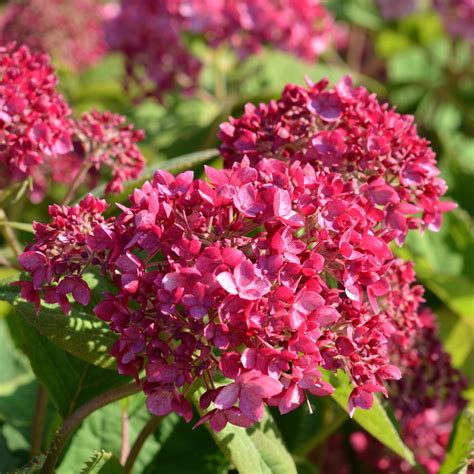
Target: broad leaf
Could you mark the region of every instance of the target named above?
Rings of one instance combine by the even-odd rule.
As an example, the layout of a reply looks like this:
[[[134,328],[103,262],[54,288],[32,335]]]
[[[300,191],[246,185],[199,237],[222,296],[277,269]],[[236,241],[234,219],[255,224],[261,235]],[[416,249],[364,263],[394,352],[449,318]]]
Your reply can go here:
[[[415,465],[415,460],[412,452],[403,442],[395,426],[378,398],[374,397],[373,407],[369,410],[356,409],[355,413],[353,417],[358,424],[379,441],[401,457],[408,461],[411,465]],[[353,388],[350,383],[347,376],[339,370],[337,378],[333,373],[325,372],[325,377],[336,389],[332,397],[343,409],[347,410],[349,396]]]
[[[474,452],[474,410],[467,408],[459,415],[450,440],[448,452],[439,474],[454,474],[463,472],[463,471],[472,459]]]
[[[11,286],[11,280],[3,280],[0,286],[0,299],[9,302],[14,306],[17,316],[36,329],[41,334],[55,344],[78,358],[100,367],[114,369],[115,361],[109,354],[110,348],[116,340],[114,333],[108,329],[107,325],[81,306],[73,304],[70,315],[66,316],[59,307],[42,304],[39,315],[37,315],[34,305],[23,301],[19,296],[19,291],[18,287]],[[92,288],[92,300],[97,302],[102,291],[97,286]]]
[[[326,397],[315,397],[309,394],[309,402],[312,408],[312,414],[305,405],[284,415],[279,414],[278,409],[272,409],[272,414],[283,436],[288,449],[296,456],[306,456],[336,431],[340,428],[343,423],[349,418],[347,411]]]
[[[294,461],[285,446],[276,424],[268,410],[265,411],[262,421],[252,428],[245,429],[229,424],[217,434],[206,424],[217,445],[229,460],[233,464],[240,474],[289,474],[297,472]],[[196,407],[199,407],[199,390],[193,396],[193,401]]]
[[[128,382],[129,378],[120,375],[110,370],[106,370],[86,362],[61,349],[40,333],[38,329],[31,325],[16,312],[8,316],[10,328],[20,342],[23,350],[28,357],[34,372],[39,381],[44,385],[58,410],[63,417],[70,415],[74,410],[90,399],[98,395],[104,391]],[[44,315],[39,318],[47,319]]]

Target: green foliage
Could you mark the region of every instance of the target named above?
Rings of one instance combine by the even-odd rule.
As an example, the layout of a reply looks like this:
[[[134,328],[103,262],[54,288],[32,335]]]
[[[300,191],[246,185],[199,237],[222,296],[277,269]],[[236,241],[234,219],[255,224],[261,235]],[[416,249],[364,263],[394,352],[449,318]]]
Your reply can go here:
[[[470,408],[466,408],[459,416],[451,436],[448,453],[439,474],[456,474],[466,472],[466,467],[472,459],[474,455],[474,410]]]
[[[114,371],[103,369],[75,357],[50,341],[35,328],[14,314],[9,317],[10,328],[21,345],[22,349],[28,356],[33,370],[38,380],[43,383],[61,415],[65,418],[85,402],[107,390],[125,383],[130,380]]]
[[[91,458],[86,462],[84,468],[80,470],[80,474],[119,474],[123,472],[123,468],[117,458],[113,456],[112,452],[101,450],[95,452]]]
[[[242,474],[289,474],[297,472],[294,461],[286,449],[283,439],[273,418],[266,409],[262,421],[253,427],[244,430],[229,423],[222,431],[216,433],[206,424],[217,445],[234,467]],[[193,401],[196,407],[199,407],[199,390],[193,394]]]
[[[378,398],[374,396],[374,402],[373,407],[369,410],[356,409],[355,413],[353,417],[358,424],[383,444],[403,458],[411,465],[415,465],[415,460],[412,452],[404,443],[401,438],[396,427]],[[343,409],[347,409],[347,404],[349,396],[353,388],[345,374],[340,371],[336,377],[333,373],[326,372],[325,377],[336,389],[332,397]]]

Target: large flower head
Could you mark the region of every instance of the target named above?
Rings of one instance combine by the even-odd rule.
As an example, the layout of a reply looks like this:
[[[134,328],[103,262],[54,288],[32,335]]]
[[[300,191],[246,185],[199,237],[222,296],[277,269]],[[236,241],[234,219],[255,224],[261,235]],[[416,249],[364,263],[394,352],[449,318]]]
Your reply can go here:
[[[91,197],[77,208],[52,208],[53,216],[60,212],[62,220],[74,219],[63,234],[56,223],[38,229],[37,240],[20,259],[23,268],[33,275],[33,283],[23,282],[24,296],[37,303],[39,290],[55,299],[67,293],[84,305],[81,274],[87,265],[96,264],[117,286],[116,294],[108,294],[94,310],[121,337],[112,349],[121,373],[137,375],[145,367],[149,410],[160,416],[174,410],[189,419],[192,411],[186,397],[187,387],[198,378],[206,390],[201,400],[202,408],[212,407],[202,421],[209,420],[214,429],[221,429],[228,422],[247,427],[261,419],[263,404],[276,405],[283,414],[303,404],[306,393],[324,397],[334,390],[322,377],[321,369],[346,371],[355,387],[348,404],[351,410],[371,407],[374,392],[386,393],[383,381],[400,378],[400,370],[389,363],[388,348],[396,326],[383,306],[391,287],[387,273],[394,261],[382,230],[373,226],[349,188],[344,189],[338,175],[316,172],[311,165],[289,164],[265,158],[252,168],[246,159],[229,170],[206,169],[207,180],[194,180],[191,171],[175,177],[162,171],[131,196],[131,206],[123,209],[115,221],[104,221],[96,211],[98,205]],[[67,263],[54,266],[60,271],[37,276],[37,260],[45,261],[52,255]],[[58,252],[58,241],[69,243]]]

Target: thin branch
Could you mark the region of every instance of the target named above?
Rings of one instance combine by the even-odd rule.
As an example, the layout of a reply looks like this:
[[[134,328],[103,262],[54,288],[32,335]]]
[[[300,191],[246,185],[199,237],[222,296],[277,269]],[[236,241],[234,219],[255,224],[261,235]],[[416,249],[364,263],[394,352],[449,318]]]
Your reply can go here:
[[[128,414],[128,410],[125,408],[122,409],[121,417],[122,433],[121,441],[120,464],[124,465],[129,455],[130,447],[130,443],[129,436],[130,426]]]
[[[132,471],[135,462],[142,448],[149,436],[153,434],[160,424],[164,417],[159,417],[153,416],[144,426],[134,443],[129,455],[124,466],[124,474],[130,474]]]
[[[2,232],[7,243],[14,253],[15,257],[18,257],[22,252],[22,247],[19,242],[15,232],[9,224],[8,218],[4,210],[0,208],[0,217]]]
[[[42,444],[42,438],[43,434],[48,402],[48,395],[43,385],[38,384],[36,402],[32,425],[32,430],[30,454],[30,458],[37,456],[41,452]]]
[[[79,170],[75,178],[73,183],[69,189],[62,203],[64,205],[68,205],[73,199],[78,189],[84,180],[89,170],[91,169],[92,165],[88,160],[85,160],[82,166]]]
[[[111,403],[141,391],[141,387],[134,382],[129,384],[110,390],[90,400],[80,407],[68,417],[64,421],[61,428],[56,434],[50,445],[45,462],[41,471],[42,474],[50,474],[54,472],[58,460],[63,449],[69,438],[74,432],[86,417],[95,411]]]

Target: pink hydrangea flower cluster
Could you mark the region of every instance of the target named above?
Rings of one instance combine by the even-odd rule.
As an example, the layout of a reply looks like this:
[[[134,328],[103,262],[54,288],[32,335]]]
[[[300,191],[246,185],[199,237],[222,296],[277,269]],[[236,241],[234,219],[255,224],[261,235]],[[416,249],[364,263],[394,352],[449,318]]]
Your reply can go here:
[[[136,143],[144,138],[143,132],[126,123],[124,117],[108,112],[100,113],[96,111],[84,114],[81,119],[71,119],[69,106],[56,90],[58,80],[46,54],[32,53],[27,46],[15,47],[13,43],[0,49],[0,169],[2,173],[0,180],[0,190],[18,182],[31,179],[30,199],[34,202],[39,202],[47,190],[49,180],[71,185],[78,179],[81,171],[85,168],[88,187],[96,186],[99,175],[104,175],[107,168],[111,170],[110,179],[105,189],[105,194],[122,192],[123,181],[138,178],[144,166],[145,161]]]
[[[189,43],[191,37],[200,36],[211,48],[225,43],[241,57],[257,52],[265,43],[313,62],[327,47],[332,39],[333,20],[318,0],[238,0],[168,0],[157,2],[130,0],[122,0],[119,14],[106,25],[109,48],[123,52],[127,59],[127,72],[129,79],[160,98],[165,92],[177,89],[190,92],[198,82],[201,65],[200,60],[192,54]]]
[[[446,187],[437,176],[433,153],[416,134],[411,121],[382,106],[362,88],[354,89],[346,78],[332,91],[324,92],[325,82],[310,86],[310,90],[288,85],[281,103],[293,105],[287,111],[277,102],[260,106],[261,116],[249,105],[243,118],[221,126],[228,168],[223,170],[206,167],[207,180],[195,179],[191,170],[175,177],[161,170],[130,197],[130,207],[119,206],[122,213],[115,219],[103,220],[103,203],[90,197],[75,207],[51,208],[53,222],[36,228],[36,240],[20,258],[20,263],[34,280],[20,282],[23,296],[30,301],[56,300],[68,311],[67,294],[81,304],[88,304],[88,293],[82,275],[92,265],[117,286],[93,311],[120,336],[112,350],[120,373],[137,376],[144,367],[147,376],[143,385],[150,411],[159,416],[175,411],[189,421],[193,412],[186,394],[197,379],[203,387],[201,423],[208,421],[219,432],[228,422],[245,428],[262,419],[264,405],[276,406],[284,414],[303,404],[308,394],[327,396],[335,389],[323,379],[321,369],[346,372],[354,388],[348,400],[349,411],[371,408],[374,392],[388,393],[384,382],[401,378],[400,368],[389,360],[393,346],[409,347],[412,332],[420,326],[417,313],[423,290],[411,285],[414,275],[411,267],[395,259],[387,245],[396,238],[403,240],[408,228],[437,227],[442,206],[438,199]],[[335,133],[329,144],[319,148],[320,138]]]
[[[0,35],[2,42],[16,41],[28,45],[33,51],[50,54],[61,63],[65,64],[76,71],[81,70],[97,62],[106,53],[106,46],[103,25],[103,5],[95,0],[26,0],[19,2],[11,2],[3,12],[0,21]]]
[[[27,47],[16,48],[13,44],[0,48],[0,167],[1,171],[0,190],[15,182],[22,181],[31,175],[34,186],[32,197],[35,201],[41,196],[45,181],[42,170],[45,164],[52,166],[57,156],[67,154],[72,148],[68,118],[70,110],[63,98],[56,91],[57,79],[46,55],[31,53]]]
[[[111,169],[110,177],[105,188],[105,194],[116,194],[122,192],[124,181],[137,179],[140,175],[146,162],[137,144],[144,138],[144,132],[125,122],[126,118],[120,115],[107,112],[92,111],[91,113],[84,113],[81,119],[73,120],[72,129],[74,136],[74,150],[65,157],[53,170],[53,176],[56,181],[64,183],[72,182],[83,167],[88,168],[88,184],[90,188],[96,186],[100,175],[104,175],[106,169]]]
[[[308,80],[308,89],[291,84],[285,88],[280,99],[256,106],[247,104],[243,115],[221,125],[219,136],[223,143],[220,148],[227,166],[247,156],[253,164],[265,157],[273,157],[286,161],[311,164],[317,171],[338,173],[343,181],[350,182],[364,201],[363,206],[368,217],[374,218],[397,243],[402,243],[409,229],[426,228],[436,231],[441,226],[442,213],[453,208],[455,204],[439,201],[447,189],[445,182],[439,177],[435,155],[427,140],[419,137],[412,116],[399,114],[386,104],[380,104],[375,95],[369,93],[363,86],[353,87],[350,77],[345,77],[335,87],[327,89],[328,81],[324,80],[314,84]]]
[[[468,41],[474,43],[474,2],[471,0],[434,0],[434,5],[442,17],[444,25],[449,34],[455,37],[463,38]]]

